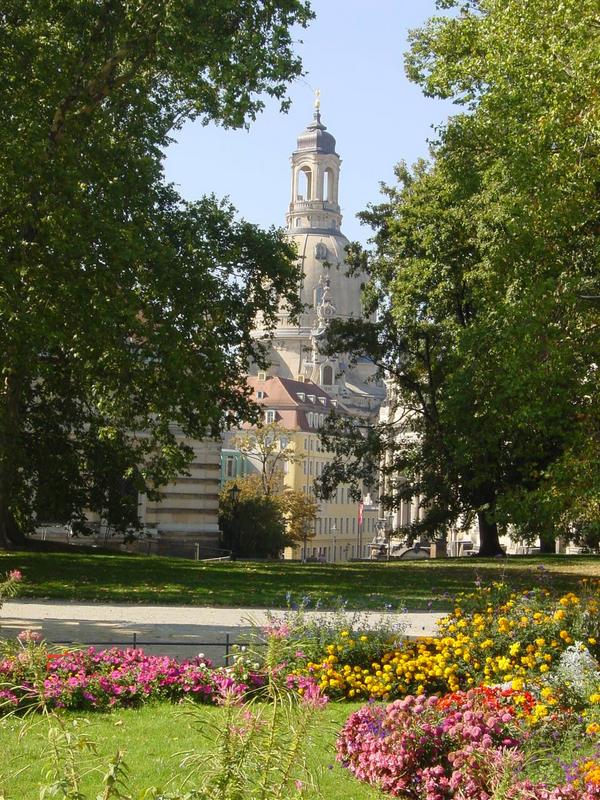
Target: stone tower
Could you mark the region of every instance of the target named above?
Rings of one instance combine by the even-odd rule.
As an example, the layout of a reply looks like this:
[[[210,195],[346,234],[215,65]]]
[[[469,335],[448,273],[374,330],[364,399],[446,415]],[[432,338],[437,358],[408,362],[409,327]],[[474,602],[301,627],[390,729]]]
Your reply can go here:
[[[313,119],[299,137],[291,159],[291,199],[286,217],[288,237],[295,243],[304,275],[300,289],[300,296],[305,308],[298,322],[292,325],[284,309],[280,313],[271,348],[269,374],[299,381],[312,381],[324,388],[330,395],[338,396],[358,413],[374,413],[384,397],[384,386],[369,380],[376,370],[367,359],[353,366],[343,353],[330,358],[320,355],[318,346],[328,321],[334,318],[348,319],[362,317],[361,292],[364,276],[346,274],[345,251],[348,241],[341,231],[342,216],[338,199],[341,161],[336,151],[336,141],[321,120],[318,99]],[[259,327],[254,334],[261,336],[262,332]],[[255,367],[250,373],[258,374]]]

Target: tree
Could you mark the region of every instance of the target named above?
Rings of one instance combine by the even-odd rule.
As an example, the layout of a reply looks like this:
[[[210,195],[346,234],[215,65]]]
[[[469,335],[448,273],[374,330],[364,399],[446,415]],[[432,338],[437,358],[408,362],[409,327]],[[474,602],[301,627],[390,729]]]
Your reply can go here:
[[[278,506],[286,528],[289,544],[296,544],[315,535],[314,524],[318,511],[318,503],[313,497],[284,486],[284,471],[287,465],[300,463],[304,457],[295,451],[292,432],[275,422],[266,424],[261,424],[240,434],[233,439],[233,445],[250,461],[257,467],[258,475],[249,477],[251,481],[257,481],[263,494],[274,499]]]
[[[597,424],[598,388],[596,374],[599,352],[596,314],[588,299],[598,294],[600,195],[597,83],[599,46],[597,6],[592,1],[553,3],[548,0],[483,0],[468,2],[445,0],[439,6],[461,8],[456,16],[435,19],[414,34],[407,60],[408,75],[421,84],[426,94],[450,97],[469,111],[451,118],[432,147],[432,164],[398,169],[399,187],[386,189],[386,201],[362,215],[374,227],[376,251],[372,256],[354,249],[353,260],[371,272],[370,309],[381,308],[377,324],[339,324],[331,329],[329,349],[366,352],[380,364],[390,381],[395,406],[391,425],[374,428],[358,439],[344,422],[338,452],[351,458],[345,474],[357,474],[357,460],[373,465],[386,453],[389,492],[384,499],[392,508],[400,498],[422,493],[427,513],[421,527],[440,530],[462,515],[478,514],[482,555],[499,551],[498,526],[514,525],[518,532],[552,530],[559,517],[591,491],[596,469],[574,469],[573,448],[586,439],[588,464],[597,463],[600,443]],[[577,489],[569,499],[566,487],[578,473]],[[537,508],[547,512],[532,520]],[[340,480],[339,471],[325,480]]]
[[[285,465],[299,463],[303,457],[295,451],[290,431],[274,422],[266,424],[259,424],[255,427],[241,433],[233,439],[233,444],[245,457],[256,465],[264,494],[269,495],[281,492],[283,487],[283,477]]]
[[[232,206],[212,198],[186,204],[164,180],[161,160],[171,132],[193,117],[230,126],[247,125],[262,108],[261,92],[280,98],[285,107],[285,83],[300,74],[301,66],[291,49],[290,26],[306,24],[312,14],[301,0],[268,0],[233,4],[225,0],[74,0],[68,3],[7,0],[0,13],[0,51],[4,72],[0,93],[0,253],[0,546],[20,541],[49,501],[71,518],[107,502],[98,454],[108,452],[123,478],[150,492],[184,468],[190,453],[176,443],[172,425],[194,438],[216,433],[224,424],[256,415],[242,376],[250,359],[263,363],[264,347],[249,336],[257,313],[262,311],[268,328],[281,298],[297,311],[297,270],[292,249],[275,230],[265,232],[248,223],[235,221]]]
[[[238,557],[257,558],[277,558],[286,546],[292,543],[287,533],[280,505],[276,497],[264,493],[260,482],[253,476],[227,482],[220,493],[219,502],[219,522],[222,533],[222,545],[230,550],[234,559]],[[239,497],[233,500],[231,489],[234,484],[239,488]]]
[[[286,489],[276,497],[286,526],[286,533],[290,541],[290,546],[296,546],[304,543],[315,536],[315,521],[319,510],[318,503],[314,497],[297,490]]]

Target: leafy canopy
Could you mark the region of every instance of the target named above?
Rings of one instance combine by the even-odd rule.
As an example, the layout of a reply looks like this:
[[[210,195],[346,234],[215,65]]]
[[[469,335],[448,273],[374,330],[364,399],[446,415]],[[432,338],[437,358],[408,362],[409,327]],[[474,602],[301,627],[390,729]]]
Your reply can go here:
[[[242,379],[249,358],[262,363],[263,349],[249,336],[256,314],[262,311],[267,327],[273,324],[279,297],[297,311],[295,254],[277,230],[264,231],[235,219],[233,207],[212,197],[186,204],[164,180],[162,158],[171,132],[193,117],[227,126],[246,126],[262,108],[264,92],[287,104],[284,86],[302,70],[292,49],[291,26],[305,25],[312,15],[302,0],[75,0],[71,2],[7,0],[0,13],[0,54],[4,77],[0,89],[0,473],[0,546],[30,526],[35,515],[82,516],[84,509],[101,510],[111,501],[102,468],[107,459],[138,489],[152,489],[183,468],[189,454],[176,435],[202,437],[239,418],[252,417],[254,409]]]
[[[384,502],[392,508],[404,497],[420,494],[427,512],[421,527],[434,532],[478,513],[483,553],[498,550],[497,526],[512,523],[521,534],[535,535],[567,526],[574,516],[597,508],[599,432],[597,303],[599,283],[600,160],[598,82],[600,43],[597,3],[581,0],[481,0],[474,2],[444,1],[438,6],[456,11],[455,15],[435,18],[413,34],[406,63],[409,76],[420,84],[427,95],[450,98],[468,110],[451,118],[432,147],[432,163],[397,169],[398,187],[385,188],[386,201],[361,215],[375,230],[375,253],[352,252],[354,260],[372,272],[367,300],[380,314],[377,324],[337,324],[330,333],[330,349],[367,351],[388,376],[391,394],[388,422],[368,432],[353,449],[351,436],[337,440],[339,452],[375,466],[385,453]],[[577,453],[584,456],[588,468],[577,465]],[[351,461],[345,472],[357,472]]]

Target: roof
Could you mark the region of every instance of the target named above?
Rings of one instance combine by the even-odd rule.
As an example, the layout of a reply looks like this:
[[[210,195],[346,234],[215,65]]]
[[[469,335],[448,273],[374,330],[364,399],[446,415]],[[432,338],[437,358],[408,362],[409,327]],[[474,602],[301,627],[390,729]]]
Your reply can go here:
[[[309,425],[307,416],[310,412],[325,416],[335,409],[347,413],[345,406],[338,400],[312,381],[303,382],[277,376],[268,376],[265,380],[261,380],[256,376],[247,376],[247,383],[253,389],[255,394],[260,391],[264,393],[263,397],[255,396],[255,400],[262,405],[277,412],[281,425],[291,430],[297,429],[309,432],[317,432],[318,425]]]
[[[297,151],[314,151],[325,154],[335,154],[336,142],[335,138],[327,131],[326,126],[321,123],[320,113],[316,110],[313,120],[307,127],[305,131],[298,137],[297,144]]]

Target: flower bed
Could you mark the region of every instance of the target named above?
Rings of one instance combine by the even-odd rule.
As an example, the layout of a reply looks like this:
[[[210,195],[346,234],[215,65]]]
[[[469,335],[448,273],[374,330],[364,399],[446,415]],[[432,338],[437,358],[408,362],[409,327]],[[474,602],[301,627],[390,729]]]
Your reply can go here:
[[[338,759],[359,779],[375,786],[392,796],[415,800],[488,800],[494,796],[510,800],[595,800],[600,797],[600,760],[590,757],[575,763],[567,772],[563,783],[554,787],[524,778],[522,774],[527,757],[527,744],[536,735],[531,724],[531,704],[528,698],[516,692],[485,688],[454,693],[441,699],[435,696],[408,696],[385,706],[370,704],[351,715],[338,738],[337,749]]]
[[[367,661],[364,656],[366,649],[365,635],[358,637],[346,633],[328,644],[320,659],[311,661],[306,668],[330,697],[354,699],[371,698],[388,700],[411,694],[441,694],[484,684],[510,683],[516,689],[522,688],[527,682],[547,677],[575,644],[589,652],[592,659],[600,656],[600,598],[597,585],[587,586],[585,594],[554,597],[546,588],[512,594],[502,583],[457,597],[454,611],[441,621],[438,635],[407,642],[393,649],[380,651],[378,658]]]
[[[591,800],[600,799],[600,672],[598,643],[600,628],[598,585],[586,586],[581,596],[571,593],[557,597],[544,588],[517,594],[498,584],[458,597],[453,612],[440,622],[438,636],[412,641],[384,652],[368,665],[355,648],[355,635],[344,636],[328,645],[322,659],[311,662],[307,668],[325,693],[338,698],[398,699],[384,706],[371,702],[350,716],[338,740],[338,758],[356,777],[393,796],[414,800]],[[579,758],[573,762],[571,752],[578,752]]]
[[[264,676],[259,673],[237,669],[213,668],[209,660],[202,657],[180,662],[165,656],[151,656],[138,649],[81,650],[57,654],[48,652],[44,644],[35,635],[25,631],[20,637],[21,648],[0,662],[0,696],[9,707],[24,707],[42,703],[51,708],[106,710],[115,707],[128,707],[159,699],[176,702],[188,696],[199,702],[218,702],[226,693],[243,696],[251,689],[256,689],[264,684]]]

